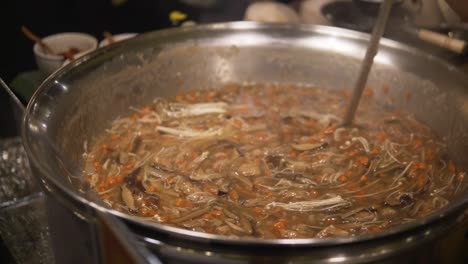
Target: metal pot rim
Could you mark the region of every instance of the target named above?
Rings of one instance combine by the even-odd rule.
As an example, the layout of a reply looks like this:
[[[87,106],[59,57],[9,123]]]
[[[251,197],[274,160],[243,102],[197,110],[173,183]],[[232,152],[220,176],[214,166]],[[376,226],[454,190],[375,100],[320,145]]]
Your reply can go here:
[[[193,240],[200,242],[242,246],[277,246],[298,247],[311,246],[315,247],[330,246],[375,240],[403,234],[435,223],[443,218],[455,215],[466,208],[468,203],[468,194],[438,212],[427,217],[408,223],[399,225],[383,232],[372,234],[367,234],[351,237],[325,238],[291,239],[278,239],[230,238],[225,236],[202,233],[141,220],[135,217],[102,206],[90,201],[68,189],[53,177],[54,172],[42,165],[41,158],[32,148],[27,136],[28,132],[27,128],[33,108],[38,99],[51,83],[69,71],[92,58],[102,55],[111,50],[119,47],[127,41],[115,45],[99,49],[78,59],[55,72],[41,84],[32,97],[28,105],[24,116],[22,130],[22,137],[25,149],[29,157],[45,178],[46,182],[50,183],[57,189],[63,192],[74,201],[102,212],[110,213],[134,225],[157,231],[175,238]],[[167,29],[138,35],[135,39],[142,38],[149,35],[153,37],[163,37],[168,34],[181,33],[194,31],[231,30],[236,31],[269,29],[273,28],[281,30],[314,32],[332,34],[339,37],[369,40],[369,34],[334,27],[314,25],[291,25],[250,22],[230,22],[228,23],[208,24],[191,27]],[[453,73],[468,81],[467,75],[444,61],[407,45],[387,39],[382,39],[381,45],[393,48],[424,57],[444,66]]]

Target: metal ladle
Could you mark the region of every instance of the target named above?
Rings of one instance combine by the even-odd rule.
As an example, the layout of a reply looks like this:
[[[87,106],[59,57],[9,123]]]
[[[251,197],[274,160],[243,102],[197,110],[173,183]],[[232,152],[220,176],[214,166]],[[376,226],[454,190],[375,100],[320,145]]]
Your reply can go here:
[[[350,126],[352,123],[364,89],[367,82],[370,70],[373,64],[374,58],[377,53],[380,40],[384,32],[390,13],[394,0],[384,0],[380,7],[376,23],[373,30],[368,48],[361,66],[358,78],[355,84],[351,100],[345,113],[343,121],[342,126]]]

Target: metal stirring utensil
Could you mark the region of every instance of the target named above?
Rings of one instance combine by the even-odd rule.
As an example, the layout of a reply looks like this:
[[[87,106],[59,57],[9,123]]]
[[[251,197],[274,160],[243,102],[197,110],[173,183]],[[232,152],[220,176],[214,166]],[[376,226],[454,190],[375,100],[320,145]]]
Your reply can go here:
[[[352,124],[353,120],[369,75],[370,70],[373,64],[374,58],[376,56],[378,49],[380,40],[384,32],[390,13],[394,0],[384,0],[380,7],[377,20],[373,30],[368,48],[361,66],[358,78],[355,84],[351,100],[346,111],[343,121],[342,126],[348,126]]]

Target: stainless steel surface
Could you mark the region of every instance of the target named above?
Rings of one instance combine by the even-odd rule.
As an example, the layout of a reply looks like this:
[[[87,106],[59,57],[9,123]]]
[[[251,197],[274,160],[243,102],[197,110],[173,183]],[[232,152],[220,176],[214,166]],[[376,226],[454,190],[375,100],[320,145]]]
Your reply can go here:
[[[352,96],[343,120],[343,125],[347,126],[351,125],[353,120],[365,87],[374,59],[378,51],[380,40],[383,35],[385,31],[386,26],[391,10],[393,4],[393,0],[385,0],[381,5],[379,12],[369,43],[364,59],[360,68],[359,74],[354,87]]]
[[[68,176],[67,170],[54,155],[44,138],[46,133],[61,148],[67,159],[81,166],[85,140],[90,146],[97,135],[107,127],[112,119],[129,112],[128,106],[150,103],[155,96],[170,96],[182,90],[217,87],[228,82],[261,82],[304,83],[336,89],[350,89],[369,41],[369,35],[336,28],[317,26],[270,25],[247,22],[238,22],[167,30],[140,35],[133,39],[94,52],[68,65],[47,79],[36,93],[27,108],[22,135],[36,175],[40,178],[49,198],[80,221],[92,225],[96,216],[86,212],[88,207],[111,213],[124,220],[145,245],[168,261],[172,260],[189,262],[208,261],[289,261],[304,262],[308,261],[356,263],[365,261],[410,263],[429,261],[438,258],[436,248],[441,243],[448,243],[445,237],[456,231],[462,234],[466,229],[467,220],[462,212],[467,208],[468,198],[466,192],[448,207],[426,218],[380,233],[346,238],[273,240],[237,239],[194,232],[143,221],[137,218],[104,208],[86,199],[75,180]],[[382,104],[403,108],[430,126],[441,136],[447,139],[450,154],[458,166],[468,169],[468,90],[468,78],[453,67],[436,58],[399,43],[384,39],[369,78],[369,85],[375,88],[375,95]],[[460,255],[464,248],[453,246],[450,261],[463,260]],[[380,89],[384,84],[391,88],[387,95]],[[455,236],[458,244],[463,237]],[[411,92],[411,99],[406,99]]]

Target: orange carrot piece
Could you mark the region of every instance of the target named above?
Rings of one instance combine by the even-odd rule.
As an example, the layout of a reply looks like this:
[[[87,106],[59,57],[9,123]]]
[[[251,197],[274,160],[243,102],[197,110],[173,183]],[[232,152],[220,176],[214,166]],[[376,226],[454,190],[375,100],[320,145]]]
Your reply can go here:
[[[414,148],[418,148],[422,146],[423,145],[423,141],[419,138],[414,138],[413,141],[413,146]]]
[[[147,113],[149,113],[153,110],[151,106],[145,106],[144,108],[143,106],[140,110],[140,112]]]
[[[235,119],[234,121],[234,125],[239,128],[241,128],[243,124],[239,119]]]
[[[464,178],[466,174],[465,172],[459,172],[457,175],[457,181],[459,182],[463,181]]]
[[[236,203],[239,199],[239,196],[236,190],[229,190],[228,192],[228,196],[232,201],[236,201]]]
[[[336,131],[336,126],[332,125],[332,126],[327,127],[323,133],[326,135],[334,133],[335,129]]]
[[[125,170],[128,170],[126,171],[133,169],[134,165],[135,165],[135,161],[133,161],[129,163],[125,166]]]
[[[366,156],[360,156],[358,157],[357,158],[357,162],[358,162],[362,165],[367,165],[369,162],[369,158]]]
[[[107,178],[107,182],[109,185],[113,185],[117,182],[116,181],[114,177],[111,177]]]
[[[207,213],[202,216],[203,219],[207,219],[208,220],[213,218],[213,216],[209,213]]]
[[[176,99],[176,101],[181,102],[185,101],[184,100],[184,96],[180,94],[175,97]]]
[[[338,179],[339,181],[343,183],[347,181],[348,181],[348,177],[345,175],[341,175]]]
[[[449,161],[449,171],[453,173],[456,171],[456,167],[454,163],[451,161]]]
[[[103,165],[99,162],[97,161],[93,163],[94,168],[96,169],[100,169],[102,166]]]
[[[386,136],[387,135],[383,132],[380,132],[377,136],[377,138],[381,141],[385,140]]]
[[[116,178],[116,183],[120,184],[121,183],[122,183],[124,178],[123,175],[118,175]]]
[[[212,183],[208,182],[206,182],[202,184],[202,187],[203,191],[207,192],[213,195],[217,195],[218,193],[218,189],[216,185]]]
[[[173,184],[175,181],[175,177],[173,176],[171,176],[167,178],[166,181],[168,184]]]
[[[263,213],[263,208],[261,207],[254,207],[253,210],[256,214],[260,214]]]
[[[221,214],[221,211],[217,210],[214,210],[210,213],[214,216],[221,216],[222,212]]]
[[[182,198],[178,198],[175,203],[176,206],[178,207],[182,207],[184,203],[184,200]]]
[[[360,178],[360,182],[367,182],[368,181],[368,177],[366,175],[362,175]]]
[[[363,95],[367,97],[371,97],[372,96],[374,92],[372,88],[370,87],[366,87],[363,92]]]
[[[307,126],[310,127],[314,127],[316,125],[316,121],[311,119],[307,122]]]
[[[283,218],[282,218],[277,221],[279,222],[277,222],[273,225],[274,227],[275,228],[279,230],[284,229],[287,227],[287,220]]]

